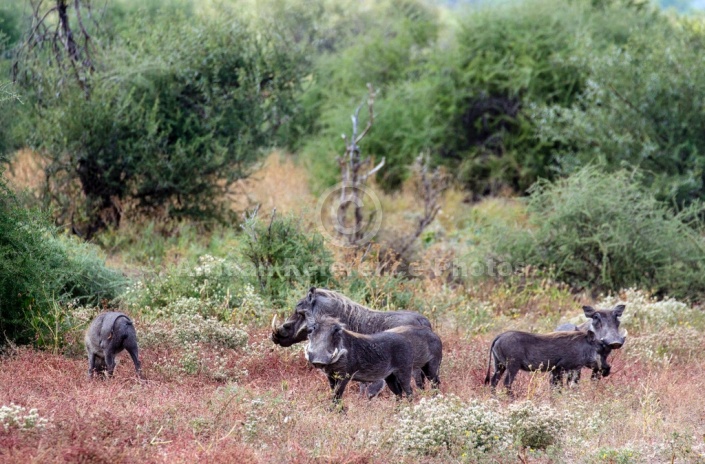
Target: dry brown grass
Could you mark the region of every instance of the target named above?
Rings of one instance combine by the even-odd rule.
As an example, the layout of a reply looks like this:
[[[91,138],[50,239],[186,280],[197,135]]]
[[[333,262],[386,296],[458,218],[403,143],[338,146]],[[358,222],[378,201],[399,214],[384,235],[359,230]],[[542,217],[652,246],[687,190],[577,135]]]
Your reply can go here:
[[[263,212],[269,213],[273,208],[282,213],[299,213],[303,210],[315,208],[316,200],[311,193],[309,185],[308,174],[304,168],[296,164],[292,156],[281,152],[273,152],[263,161],[262,166],[246,179],[238,181],[232,188],[232,192],[228,197],[232,209],[236,211],[242,211],[255,205],[259,204]]]
[[[14,189],[19,191],[24,190],[28,191],[33,197],[38,198],[44,186],[45,180],[44,170],[47,165],[47,161],[34,151],[27,149],[21,149],[12,156],[7,170],[4,175],[7,180],[9,185]]]

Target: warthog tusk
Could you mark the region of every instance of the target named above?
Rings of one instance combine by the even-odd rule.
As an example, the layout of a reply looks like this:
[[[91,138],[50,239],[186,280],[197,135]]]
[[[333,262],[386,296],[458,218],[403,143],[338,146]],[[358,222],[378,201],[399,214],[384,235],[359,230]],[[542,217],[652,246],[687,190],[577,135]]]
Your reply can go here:
[[[276,321],[277,317],[276,313],[273,317],[271,325],[272,330],[275,331],[276,329]]]
[[[341,357],[347,353],[347,349],[339,350],[336,346],[336,348],[333,353],[332,358],[329,364],[332,364],[338,361]]]
[[[623,329],[621,334],[620,335],[624,338],[625,338],[626,340],[628,333],[627,329]]]

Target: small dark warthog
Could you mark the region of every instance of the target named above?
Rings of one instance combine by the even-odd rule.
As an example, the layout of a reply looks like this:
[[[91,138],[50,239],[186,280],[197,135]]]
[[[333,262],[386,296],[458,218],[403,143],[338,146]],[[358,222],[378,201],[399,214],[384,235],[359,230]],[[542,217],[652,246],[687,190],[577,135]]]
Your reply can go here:
[[[276,322],[276,315],[272,322],[272,330],[271,339],[276,344],[285,347],[304,341],[308,336],[306,320],[306,314],[310,313],[313,318],[328,316],[337,318],[351,331],[364,334],[370,334],[405,325],[420,326],[431,328],[429,320],[424,316],[416,312],[408,311],[376,311],[354,302],[341,294],[330,290],[312,287],[306,297],[302,298],[297,304],[294,311],[282,325],[277,327]],[[366,392],[369,397],[375,396],[384,387],[384,382],[377,382],[376,384],[367,386]],[[417,385],[423,382],[421,374],[417,371],[414,375]]]
[[[595,370],[601,370],[601,357],[598,352],[601,343],[596,337],[594,331],[555,332],[543,335],[516,331],[510,331],[498,335],[491,344],[485,384],[491,384],[494,389],[505,371],[508,370],[504,382],[507,389],[511,393],[511,387],[518,370],[551,372],[551,384],[555,386],[562,385],[563,372],[589,367]],[[495,372],[490,381],[491,361],[493,356],[495,360]]]
[[[89,378],[107,371],[107,376],[112,377],[116,365],[115,356],[123,350],[127,350],[134,364],[138,378],[144,379],[141,369],[141,365],[138,355],[137,335],[132,320],[126,315],[119,312],[107,312],[99,315],[94,319],[85,334],[85,342],[89,364]]]
[[[334,393],[333,402],[339,402],[349,381],[374,382],[384,380],[392,392],[400,398],[404,392],[407,397],[411,397],[412,392],[410,383],[414,360],[414,350],[411,340],[416,337],[409,337],[402,333],[387,331],[367,335],[350,331],[337,319],[329,317],[319,317],[309,324],[309,343],[306,349],[306,358],[313,366],[322,370],[327,374],[329,384]]]
[[[593,331],[601,344],[598,351],[601,357],[602,368],[592,372],[592,378],[597,379],[610,374],[611,367],[607,362],[607,358],[613,349],[618,349],[622,347],[626,340],[626,334],[619,333],[620,318],[625,308],[625,304],[620,304],[609,310],[604,310],[596,309],[590,306],[583,306],[583,310],[585,315],[589,320],[578,326],[571,323],[563,323],[555,330],[560,331]],[[576,370],[568,372],[568,383],[577,383],[580,378],[580,370]]]

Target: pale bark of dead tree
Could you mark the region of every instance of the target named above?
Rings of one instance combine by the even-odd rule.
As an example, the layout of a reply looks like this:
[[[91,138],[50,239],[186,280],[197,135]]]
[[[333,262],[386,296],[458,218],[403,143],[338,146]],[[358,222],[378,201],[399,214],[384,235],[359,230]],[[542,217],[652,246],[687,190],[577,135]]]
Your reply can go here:
[[[368,96],[367,103],[369,114],[368,121],[362,132],[358,135],[359,114],[363,105],[359,105],[352,116],[352,132],[349,138],[344,134],[342,136],[346,146],[344,156],[337,158],[341,169],[341,181],[340,197],[337,212],[337,228],[340,236],[346,238],[349,244],[354,246],[359,244],[364,235],[364,214],[362,197],[367,180],[384,166],[385,160],[372,167],[373,161],[371,157],[363,157],[359,145],[360,141],[369,133],[374,121],[373,105],[376,94],[372,85],[368,84]],[[348,211],[351,204],[353,208],[353,225],[348,227]],[[371,215],[377,213],[373,211]]]

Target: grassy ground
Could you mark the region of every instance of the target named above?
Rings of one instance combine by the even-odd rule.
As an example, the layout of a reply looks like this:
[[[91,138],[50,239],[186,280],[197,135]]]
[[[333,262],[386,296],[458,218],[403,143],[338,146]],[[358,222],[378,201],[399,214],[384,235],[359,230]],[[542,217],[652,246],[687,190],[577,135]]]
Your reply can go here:
[[[165,354],[156,349],[141,351],[147,382],[137,383],[129,357],[123,356],[114,379],[107,381],[87,381],[85,360],[22,348],[3,358],[0,373],[0,404],[12,403],[37,408],[40,416],[50,419],[45,429],[0,431],[0,459],[4,462],[190,462],[201,460],[212,462],[422,462],[474,461],[445,448],[423,456],[398,451],[393,440],[400,412],[417,404],[430,393],[420,392],[411,404],[396,402],[387,391],[372,401],[360,397],[352,384],[344,397],[347,413],[331,412],[327,383],[321,374],[307,366],[300,349],[274,347],[264,330],[252,330],[248,347],[226,355],[246,372],[239,381],[218,382],[203,374],[179,375],[153,368]],[[702,457],[705,420],[701,393],[705,387],[704,362],[682,366],[676,359],[665,365],[652,365],[631,358],[628,345],[612,359],[613,375],[598,382],[586,381],[562,394],[551,392],[544,374],[521,374],[514,386],[518,399],[527,398],[560,411],[576,411],[599,422],[597,427],[563,431],[563,445],[524,455],[531,462],[671,462],[694,462]],[[488,403],[492,397],[483,384],[490,338],[440,331],[445,344],[441,394]],[[492,461],[515,462],[521,450],[513,449],[492,455]],[[512,402],[499,394],[500,408],[506,408]]]

